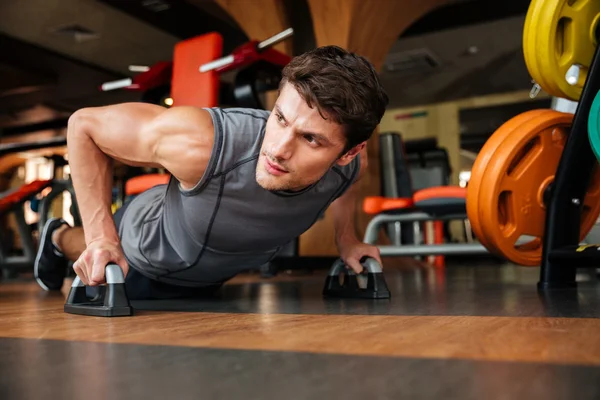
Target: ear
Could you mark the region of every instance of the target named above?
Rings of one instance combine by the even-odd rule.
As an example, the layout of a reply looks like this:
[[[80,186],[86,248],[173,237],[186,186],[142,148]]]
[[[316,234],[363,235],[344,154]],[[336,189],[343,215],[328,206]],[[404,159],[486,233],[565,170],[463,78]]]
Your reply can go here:
[[[366,142],[362,142],[348,151],[337,160],[337,164],[341,166],[344,166],[349,164],[366,146]]]

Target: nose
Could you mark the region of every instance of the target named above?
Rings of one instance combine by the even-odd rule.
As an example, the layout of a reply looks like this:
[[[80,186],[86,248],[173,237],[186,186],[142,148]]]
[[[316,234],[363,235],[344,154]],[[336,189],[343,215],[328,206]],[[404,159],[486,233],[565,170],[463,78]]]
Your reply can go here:
[[[293,138],[291,134],[286,132],[282,132],[276,139],[272,144],[271,149],[271,155],[279,160],[286,160],[290,159],[293,153]]]

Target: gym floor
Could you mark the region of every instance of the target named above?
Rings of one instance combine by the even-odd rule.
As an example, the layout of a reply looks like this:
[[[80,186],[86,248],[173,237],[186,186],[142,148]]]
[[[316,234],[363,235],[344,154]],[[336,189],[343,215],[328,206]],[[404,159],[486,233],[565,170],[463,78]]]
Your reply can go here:
[[[434,399],[600,398],[600,289],[591,270],[580,271],[578,289],[541,296],[536,289],[539,269],[487,263],[454,266],[438,269],[410,261],[396,267],[386,267],[386,279],[392,293],[391,300],[352,300],[324,299],[321,295],[326,271],[286,274],[266,280],[254,275],[241,276],[225,285],[216,296],[205,299],[133,302],[135,317],[101,318],[64,314],[63,307],[69,281],[61,294],[43,292],[32,282],[6,282],[0,285],[0,399],[74,398],[135,399],[259,398],[264,399],[397,399],[402,397]]]

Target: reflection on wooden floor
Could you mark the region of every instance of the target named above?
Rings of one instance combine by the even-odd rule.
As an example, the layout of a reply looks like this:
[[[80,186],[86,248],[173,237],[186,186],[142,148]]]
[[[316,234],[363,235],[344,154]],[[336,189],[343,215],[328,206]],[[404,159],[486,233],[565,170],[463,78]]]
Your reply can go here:
[[[598,313],[598,291],[595,283],[585,284],[575,296],[584,301],[561,310],[565,315],[545,316],[539,298],[535,296],[535,271],[518,269],[500,271],[498,267],[467,267],[433,272],[435,277],[425,276],[434,283],[425,284],[413,268],[386,270],[394,295],[387,305],[386,312],[356,312],[353,308],[360,300],[339,301],[323,299],[320,295],[325,273],[321,271],[305,276],[282,276],[268,281],[254,276],[242,276],[227,284],[223,296],[198,303],[194,312],[136,310],[135,317],[105,319],[65,314],[62,309],[67,286],[62,294],[42,292],[33,282],[0,284],[0,337],[200,347],[362,355],[540,362],[565,364],[600,365],[600,319]],[[445,315],[442,308],[431,314],[422,305],[444,295],[445,309],[452,311]],[[227,312],[230,302],[251,304],[246,311]],[[471,311],[477,303],[486,305],[488,311],[475,317]],[[413,303],[424,310],[419,316],[406,312]],[[502,296],[503,302],[486,302],[485,297]],[[575,315],[568,315],[570,309],[588,316],[593,318],[579,318]],[[516,317],[507,314],[506,307],[513,310]],[[409,300],[412,293],[419,303]],[[296,282],[299,286],[287,291]],[[467,297],[457,295],[461,290]],[[353,311],[346,314],[344,308]]]

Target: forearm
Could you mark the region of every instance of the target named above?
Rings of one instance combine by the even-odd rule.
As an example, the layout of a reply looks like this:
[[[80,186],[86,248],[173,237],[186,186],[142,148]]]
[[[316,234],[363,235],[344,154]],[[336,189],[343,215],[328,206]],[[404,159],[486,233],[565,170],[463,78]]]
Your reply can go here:
[[[351,241],[356,241],[358,240],[355,229],[355,207],[357,196],[357,190],[355,186],[351,186],[342,196],[332,203],[330,209],[332,213],[334,224],[336,240],[337,245]]]
[[[92,125],[83,118],[78,117],[70,119],[67,135],[68,141],[69,161],[73,183],[84,230],[86,245],[100,238],[118,241],[118,235],[113,221],[111,209],[113,176],[112,171],[112,159],[102,152],[92,138]]]

